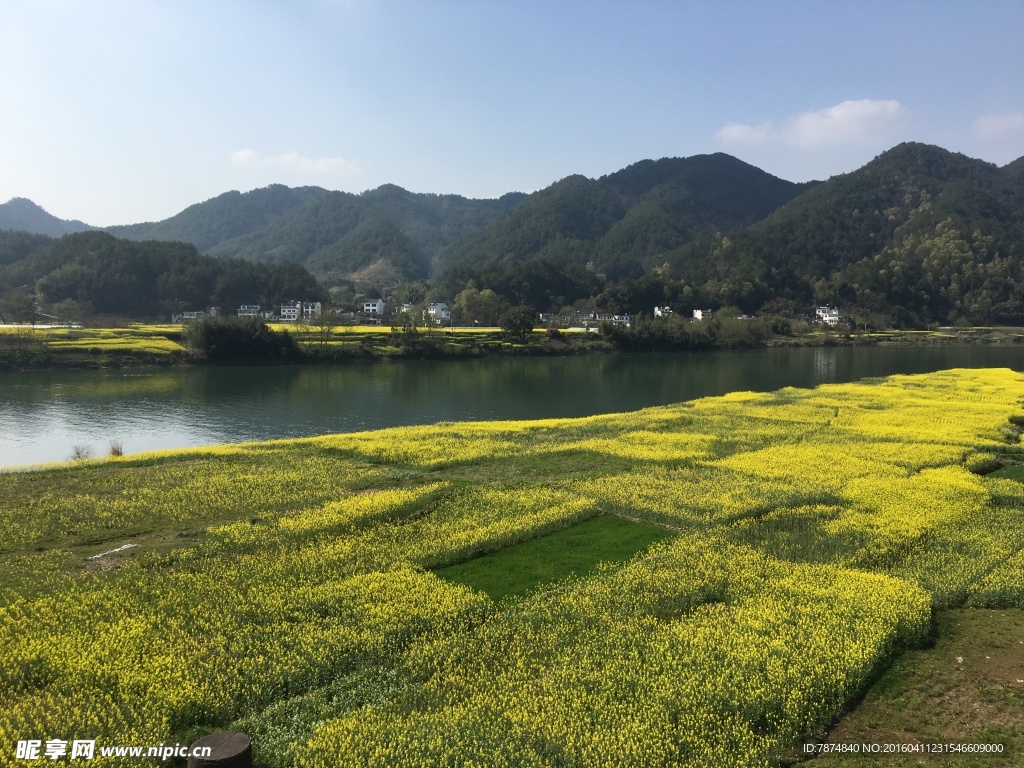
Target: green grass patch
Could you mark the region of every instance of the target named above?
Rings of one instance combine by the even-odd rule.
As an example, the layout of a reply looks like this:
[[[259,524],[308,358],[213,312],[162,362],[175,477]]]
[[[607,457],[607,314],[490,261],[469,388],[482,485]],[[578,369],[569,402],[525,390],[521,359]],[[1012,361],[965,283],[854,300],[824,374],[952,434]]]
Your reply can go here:
[[[1015,465],[1013,466],[1008,466],[991,473],[990,477],[999,477],[1013,480],[1024,483],[1024,466]]]
[[[937,612],[936,617],[937,642],[929,649],[909,651],[899,658],[869,690],[860,704],[836,726],[828,738],[831,743],[930,744],[1002,744],[1002,754],[926,754],[826,755],[813,760],[808,765],[878,768],[885,766],[949,765],[961,766],[1007,766],[1024,764],[1024,609],[991,610],[963,609]]]
[[[437,575],[449,581],[468,586],[484,592],[494,601],[521,596],[542,585],[563,579],[571,575],[584,576],[592,572],[603,562],[624,562],[652,544],[676,534],[663,528],[635,522],[613,515],[603,515],[564,530],[462,563],[435,570]]]

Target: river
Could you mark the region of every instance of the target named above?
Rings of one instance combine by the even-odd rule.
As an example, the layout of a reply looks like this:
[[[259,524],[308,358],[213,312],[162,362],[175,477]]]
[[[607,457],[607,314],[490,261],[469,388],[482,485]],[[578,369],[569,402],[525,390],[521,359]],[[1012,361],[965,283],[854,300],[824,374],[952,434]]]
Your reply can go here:
[[[804,387],[900,373],[918,373],[954,367],[1008,367],[1024,372],[1024,346],[790,348],[639,355],[590,355],[566,358],[492,357],[469,361],[409,361],[336,365],[220,368],[202,367],[50,371],[0,374],[0,467],[66,460],[77,445],[98,456],[108,452],[111,441],[119,441],[126,453],[232,442],[313,435],[447,421],[565,417],[624,411],[741,390],[772,390],[787,386]]]

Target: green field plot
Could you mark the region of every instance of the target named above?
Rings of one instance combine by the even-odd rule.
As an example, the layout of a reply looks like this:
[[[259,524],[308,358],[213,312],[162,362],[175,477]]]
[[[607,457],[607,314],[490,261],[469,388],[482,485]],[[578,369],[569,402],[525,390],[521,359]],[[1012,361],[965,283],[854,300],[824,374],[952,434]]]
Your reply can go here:
[[[741,392],[630,413],[570,419],[445,424],[105,458],[0,475],[0,747],[27,738],[97,739],[97,745],[184,743],[212,730],[241,729],[252,735],[257,764],[273,768],[306,768],[476,765],[501,768],[775,766],[803,758],[802,744],[826,739],[840,716],[853,712],[830,737],[997,740],[1020,751],[1024,592],[1023,374],[998,370],[958,370],[770,393]]]
[[[655,543],[671,536],[673,532],[655,526],[637,523],[614,516],[602,516],[535,540],[526,542],[499,552],[437,570],[436,574],[447,580],[483,591],[493,600],[497,601],[510,596],[521,596],[541,586],[572,576],[585,576],[593,572],[601,563],[613,563],[625,561]]]
[[[1024,483],[1024,466],[1017,465],[1002,468],[992,473],[992,476],[997,477],[1002,477],[1018,481]]]
[[[936,641],[933,647],[910,651],[892,665],[854,710],[828,737],[833,744],[953,745],[954,753],[929,755],[911,752],[901,755],[831,755],[818,758],[811,765],[873,768],[880,764],[888,766],[948,765],[990,767],[1024,764],[1024,611],[1019,609],[999,610],[967,610],[942,611],[936,617]]]

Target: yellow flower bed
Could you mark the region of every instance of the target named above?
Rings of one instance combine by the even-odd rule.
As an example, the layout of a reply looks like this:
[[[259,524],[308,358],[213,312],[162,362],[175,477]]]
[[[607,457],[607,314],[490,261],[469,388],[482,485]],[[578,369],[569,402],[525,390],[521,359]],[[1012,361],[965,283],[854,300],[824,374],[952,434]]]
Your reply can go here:
[[[1021,606],[1024,602],[1024,483],[975,471],[1024,458],[1009,417],[1021,416],[1024,376],[1007,370],[964,370],[775,393],[741,393],[630,413],[577,419],[451,424],[146,454],[0,476],[0,520],[11,555],[2,561],[36,578],[37,594],[0,593],[0,743],[30,738],[100,738],[121,743],[164,743],[243,721],[258,734],[277,727],[290,745],[287,757],[257,750],[258,762],[301,766],[484,765],[488,766],[765,765],[826,725],[890,656],[923,637],[934,605]],[[483,593],[446,582],[428,570],[468,560],[610,513],[659,523],[682,533],[624,565],[547,586],[518,602],[495,604]],[[157,520],[204,529],[194,546],[140,558],[102,575],[81,572],[49,583],[45,570],[81,557],[78,541],[127,540]],[[352,683],[346,696],[322,693]],[[316,697],[317,716],[302,715]]]
[[[61,340],[47,342],[50,348],[56,350],[86,350],[145,352],[155,354],[168,354],[186,351],[182,345],[164,338],[132,337],[114,337],[108,338]]]

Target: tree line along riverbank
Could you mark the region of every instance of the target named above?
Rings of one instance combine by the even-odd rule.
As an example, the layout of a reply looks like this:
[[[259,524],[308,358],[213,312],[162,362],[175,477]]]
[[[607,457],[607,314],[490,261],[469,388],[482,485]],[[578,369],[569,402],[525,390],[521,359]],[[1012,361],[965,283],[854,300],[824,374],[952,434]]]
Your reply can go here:
[[[1010,344],[1024,344],[1023,328],[978,328],[968,327],[860,332],[788,324],[774,319],[733,320],[648,322],[629,327],[606,325],[589,330],[571,329],[430,328],[333,325],[270,325],[246,319],[217,318],[187,325],[137,323],[105,328],[0,325],[0,370],[15,370],[205,364],[275,364],[413,359],[463,359],[494,355],[566,355],[625,352],[660,352],[783,346],[825,346]]]

